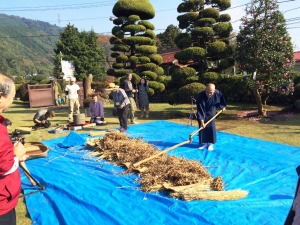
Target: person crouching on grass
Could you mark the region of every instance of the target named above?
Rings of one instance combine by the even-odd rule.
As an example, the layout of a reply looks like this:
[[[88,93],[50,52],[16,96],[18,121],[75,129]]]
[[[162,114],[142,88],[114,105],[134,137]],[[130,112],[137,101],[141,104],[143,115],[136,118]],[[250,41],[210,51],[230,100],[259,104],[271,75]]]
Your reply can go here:
[[[51,125],[50,121],[47,119],[55,117],[55,112],[53,110],[41,109],[39,110],[38,110],[34,116],[33,121],[36,124],[33,126],[33,130],[35,130],[39,128],[49,128]]]

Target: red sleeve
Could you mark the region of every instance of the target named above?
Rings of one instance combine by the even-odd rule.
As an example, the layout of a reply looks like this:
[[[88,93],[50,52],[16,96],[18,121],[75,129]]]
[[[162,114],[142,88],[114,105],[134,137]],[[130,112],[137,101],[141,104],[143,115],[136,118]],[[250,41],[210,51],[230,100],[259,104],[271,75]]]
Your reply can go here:
[[[14,147],[9,138],[8,131],[7,133],[7,129],[4,125],[0,124],[0,140],[1,138],[0,145],[0,176],[2,176],[11,169],[14,163]]]

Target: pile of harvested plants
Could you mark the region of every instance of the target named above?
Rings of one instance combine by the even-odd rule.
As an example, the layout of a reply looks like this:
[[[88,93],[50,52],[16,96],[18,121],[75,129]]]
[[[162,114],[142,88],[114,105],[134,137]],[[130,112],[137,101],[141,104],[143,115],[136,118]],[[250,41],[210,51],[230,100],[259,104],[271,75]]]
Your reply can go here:
[[[161,191],[167,191],[170,196],[188,201],[198,199],[221,200],[226,200],[242,198],[247,196],[248,192],[241,190],[224,191],[224,182],[220,176],[213,178],[203,165],[199,162],[194,160],[189,160],[163,154],[151,160],[144,163],[137,168],[132,165],[154,155],[160,152],[155,146],[138,139],[129,138],[127,135],[116,130],[110,131],[101,138],[89,140],[88,145],[95,151],[90,155],[98,156],[100,159],[104,159],[120,166],[125,166],[127,170],[125,171],[130,173],[135,172],[139,173],[141,186],[141,189],[146,192]]]

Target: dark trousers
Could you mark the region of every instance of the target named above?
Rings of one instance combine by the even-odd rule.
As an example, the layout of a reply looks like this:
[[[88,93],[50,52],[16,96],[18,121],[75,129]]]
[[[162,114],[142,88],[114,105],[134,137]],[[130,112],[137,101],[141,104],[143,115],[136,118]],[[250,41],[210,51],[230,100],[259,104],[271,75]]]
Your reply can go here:
[[[126,105],[125,107],[121,109],[117,108],[117,113],[120,124],[120,127],[125,129],[126,131],[127,129],[127,121],[129,110],[129,105]]]
[[[16,225],[16,216],[15,209],[12,210],[5,214],[0,216],[0,225]]]

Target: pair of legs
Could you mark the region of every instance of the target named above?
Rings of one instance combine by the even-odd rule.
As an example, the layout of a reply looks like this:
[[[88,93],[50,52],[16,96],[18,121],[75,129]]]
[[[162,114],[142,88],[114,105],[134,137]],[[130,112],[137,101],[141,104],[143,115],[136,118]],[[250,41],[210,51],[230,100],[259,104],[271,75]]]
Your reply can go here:
[[[34,130],[35,128],[35,130],[39,128],[48,128],[52,125],[51,124],[49,120],[45,120],[45,123],[44,124],[36,123],[35,124],[33,127]]]
[[[149,118],[149,107],[144,107],[146,108],[141,108],[141,116],[139,117],[143,118],[146,117],[144,118]]]
[[[93,117],[90,119],[90,123],[96,123],[98,126],[98,124],[102,124],[104,122],[104,118],[98,117]]]
[[[129,110],[129,105],[126,105],[125,107],[121,109],[117,108],[117,113],[120,124],[120,130],[124,132],[127,130],[127,122]]]
[[[199,132],[199,140],[200,148],[198,149],[202,149],[206,148],[211,151],[214,150],[213,144],[216,142],[216,131],[215,120],[211,121],[206,127]],[[198,121],[199,125],[199,127],[201,126],[200,123],[200,121]],[[205,119],[208,121],[210,118]]]
[[[80,114],[80,109],[79,111],[80,104],[78,99],[69,99],[69,111],[70,109],[69,116],[69,120],[72,120],[73,118],[74,110],[76,114]]]
[[[131,122],[131,123],[135,123],[135,115],[136,107],[136,103],[133,97],[129,97],[130,104],[129,109],[129,114],[128,116]]]

